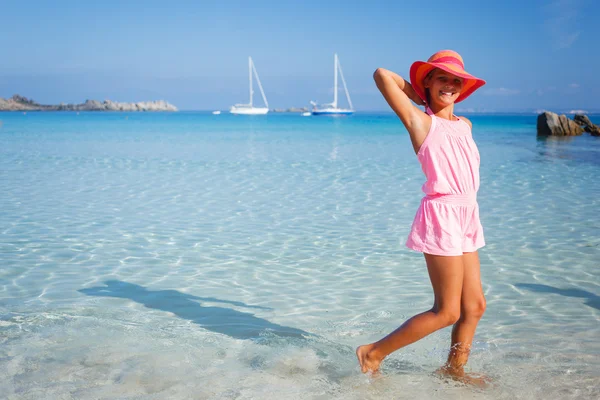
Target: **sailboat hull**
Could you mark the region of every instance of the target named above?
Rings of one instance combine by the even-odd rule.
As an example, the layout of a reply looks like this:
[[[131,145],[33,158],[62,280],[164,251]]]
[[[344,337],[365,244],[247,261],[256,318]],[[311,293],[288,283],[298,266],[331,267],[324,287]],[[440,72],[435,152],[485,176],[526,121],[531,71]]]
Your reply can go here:
[[[237,107],[231,107],[230,112],[231,114],[248,115],[262,115],[267,114],[269,110],[268,108],[252,107],[247,107],[243,108]]]

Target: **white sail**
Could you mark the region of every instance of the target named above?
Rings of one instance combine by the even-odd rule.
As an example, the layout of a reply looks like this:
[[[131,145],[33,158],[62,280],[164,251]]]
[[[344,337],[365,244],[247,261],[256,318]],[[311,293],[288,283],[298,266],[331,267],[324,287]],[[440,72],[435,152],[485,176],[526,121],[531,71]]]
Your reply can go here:
[[[320,105],[312,101],[310,102],[313,106],[312,113],[314,115],[347,115],[352,114],[354,110],[343,74],[340,62],[336,53],[334,56],[334,99],[332,103]],[[338,74],[339,72],[349,106],[349,108],[342,108],[338,107]]]
[[[249,104],[236,104],[230,108],[230,113],[234,114],[255,115],[267,114],[269,109],[268,108],[268,103],[265,95],[257,72],[251,57],[249,57],[249,62],[248,66],[249,70]],[[264,107],[254,107],[253,102],[253,74],[256,79],[262,96],[263,101],[265,105]]]

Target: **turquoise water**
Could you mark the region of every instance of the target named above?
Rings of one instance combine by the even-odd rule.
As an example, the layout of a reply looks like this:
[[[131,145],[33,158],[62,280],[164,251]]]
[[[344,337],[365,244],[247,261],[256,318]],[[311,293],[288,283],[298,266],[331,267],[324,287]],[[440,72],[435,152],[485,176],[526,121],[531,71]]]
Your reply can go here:
[[[373,380],[359,373],[354,354],[355,346],[381,338],[409,317],[432,306],[432,294],[422,256],[403,247],[420,198],[423,176],[404,129],[392,114],[357,114],[348,118],[324,118],[285,114],[250,117],[186,112],[169,114],[73,113],[0,113],[0,394],[9,399],[117,398],[296,399],[462,398],[477,399],[599,398],[600,394],[600,184],[600,137],[536,140],[534,115],[470,115],[482,158],[479,200],[487,244],[481,251],[482,280],[489,307],[479,326],[469,369],[493,378],[492,388],[477,390],[439,379],[432,374],[445,360],[451,330],[442,330],[388,357],[381,377]]]

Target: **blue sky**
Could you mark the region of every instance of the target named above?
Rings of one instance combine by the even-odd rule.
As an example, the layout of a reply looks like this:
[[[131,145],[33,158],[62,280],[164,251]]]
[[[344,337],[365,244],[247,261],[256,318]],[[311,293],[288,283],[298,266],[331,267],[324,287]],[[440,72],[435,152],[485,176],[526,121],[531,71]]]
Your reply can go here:
[[[488,84],[456,108],[495,111],[548,109],[553,110],[573,109],[600,110],[600,74],[596,73],[600,60],[596,35],[600,3],[594,0],[416,1],[317,1],[205,0],[172,2],[158,1],[24,1],[0,0],[0,98],[18,93],[44,103],[79,103],[87,99],[133,101],[164,99],[183,109],[226,109],[234,103],[247,101],[247,56],[253,57],[271,108],[306,106],[310,100],[332,101],[333,53],[338,52],[355,108],[359,110],[386,110],[386,105],[372,81],[372,73],[378,66],[392,69],[407,78],[412,61],[426,59],[437,50],[450,48],[462,54],[468,71],[486,80]]]

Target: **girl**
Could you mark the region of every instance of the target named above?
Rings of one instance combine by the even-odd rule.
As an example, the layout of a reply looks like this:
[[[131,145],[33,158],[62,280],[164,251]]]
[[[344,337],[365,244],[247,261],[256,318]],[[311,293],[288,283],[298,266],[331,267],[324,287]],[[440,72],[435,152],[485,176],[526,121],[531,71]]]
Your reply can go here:
[[[480,278],[480,265],[477,250],[485,245],[479,216],[476,194],[479,187],[479,154],[471,134],[472,124],[467,118],[454,116],[454,104],[465,99],[486,82],[465,72],[462,57],[454,51],[444,50],[434,54],[427,62],[418,61],[412,64],[410,71],[410,83],[391,71],[380,68],[373,73],[376,84],[390,106],[399,117],[409,133],[412,145],[426,177],[423,189],[425,195],[416,214],[406,245],[411,249],[423,252],[434,293],[434,305],[430,310],[414,316],[387,336],[375,343],[359,346],[356,351],[362,372],[377,372],[382,361],[389,354],[442,328],[453,325],[450,351],[446,365],[439,372],[465,380],[463,368],[467,361],[476,327],[485,310],[486,305]],[[425,114],[410,102],[426,106]]]

